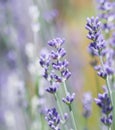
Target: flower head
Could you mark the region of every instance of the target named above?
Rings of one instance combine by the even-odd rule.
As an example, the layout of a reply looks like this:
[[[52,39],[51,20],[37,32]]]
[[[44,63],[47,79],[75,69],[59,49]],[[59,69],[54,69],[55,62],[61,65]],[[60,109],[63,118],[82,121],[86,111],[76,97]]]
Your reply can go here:
[[[68,105],[70,105],[73,101],[75,97],[75,93],[71,93],[73,94],[71,96],[69,92],[66,97],[61,100]]]
[[[86,28],[89,32],[87,36],[88,38],[88,39],[92,40],[92,41],[89,46],[89,50],[92,55],[103,55],[103,50],[105,49],[106,45],[106,43],[101,32],[101,22],[100,22],[98,17],[95,18],[93,17],[89,18],[87,18],[87,21]]]
[[[56,82],[62,82],[68,79],[69,79],[69,78],[71,75],[71,73],[68,68],[69,62],[65,59],[64,58],[65,54],[66,56],[66,52],[64,48],[62,48],[63,43],[64,45],[64,40],[60,38],[56,38],[51,40],[48,42],[48,45],[54,48],[55,49],[50,52],[51,53],[43,54],[45,53],[41,54],[40,59],[40,64],[44,69],[44,75],[43,73],[44,78],[48,80],[49,81],[51,82],[49,83]],[[49,89],[48,90],[49,92]]]
[[[46,114],[45,118],[48,122],[48,124],[52,130],[60,130],[59,126],[60,122],[60,117],[57,111],[56,112],[56,108],[51,108],[53,109],[48,109]]]
[[[103,114],[101,118],[101,122],[105,124],[105,125],[109,125],[108,126],[112,124],[112,117],[111,113],[113,109],[113,107],[111,105],[111,101],[109,97],[107,92],[102,93],[104,94],[98,94],[98,98],[95,98],[95,101],[97,105],[101,108],[102,111],[102,115]]]

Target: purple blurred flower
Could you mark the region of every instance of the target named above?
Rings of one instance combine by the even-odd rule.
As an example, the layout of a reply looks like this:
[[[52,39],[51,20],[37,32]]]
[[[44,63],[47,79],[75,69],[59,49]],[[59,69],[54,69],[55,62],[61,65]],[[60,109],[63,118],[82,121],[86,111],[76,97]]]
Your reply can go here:
[[[102,28],[107,34],[114,26],[113,20],[115,20],[115,13],[114,12],[115,2],[113,2],[109,0],[97,0],[98,4],[98,8],[100,12],[99,16],[100,20],[104,21],[103,22],[102,24]]]
[[[48,109],[46,114],[45,118],[48,122],[48,124],[52,130],[60,130],[59,125],[60,121],[60,117],[57,111],[56,112],[56,108],[51,108],[53,109]]]
[[[82,103],[83,107],[83,115],[86,119],[87,118],[91,115],[92,105],[92,98],[91,93],[88,92],[84,94],[83,97]]]
[[[55,20],[55,19],[58,15],[58,10],[57,9],[53,9],[55,10],[47,11],[44,15],[44,19],[45,17],[46,21],[50,22],[54,20]]]

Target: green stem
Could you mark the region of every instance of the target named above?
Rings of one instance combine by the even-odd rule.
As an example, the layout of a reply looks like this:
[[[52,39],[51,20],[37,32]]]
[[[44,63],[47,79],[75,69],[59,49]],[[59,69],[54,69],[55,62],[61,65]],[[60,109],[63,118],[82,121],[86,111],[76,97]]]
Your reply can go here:
[[[99,83],[98,77],[97,76],[95,71],[95,73],[96,85],[97,94],[98,94],[100,90],[99,87],[100,86]]]
[[[60,104],[58,95],[55,93],[55,95],[54,95],[56,100],[59,111],[62,118],[63,119],[64,119],[63,114],[63,112],[61,108],[61,104]]]
[[[67,107],[69,107],[69,111],[71,116],[74,128],[74,130],[78,130],[76,125],[74,115],[72,109],[71,104]],[[63,81],[64,90],[67,97],[68,92],[69,93],[67,89],[65,81]],[[78,124],[78,123],[77,122],[77,124]]]
[[[88,120],[89,119],[85,118],[85,126],[84,130],[88,130]]]
[[[113,102],[111,89],[109,82],[109,81],[108,77],[109,79],[108,75],[106,78],[106,82],[108,91],[109,96],[111,100],[112,105],[113,107]]]
[[[109,78],[108,80],[109,77],[107,75],[106,79],[106,83],[108,91],[108,93],[113,107],[113,102],[112,98],[111,89],[109,82]],[[103,61],[102,56],[100,56],[100,60],[103,70],[104,71],[105,71]]]
[[[55,100],[56,100],[59,111],[60,114],[62,119],[62,124],[65,124],[63,125],[65,126],[62,125],[63,129],[64,130],[66,130],[68,128],[66,124],[64,122],[65,120],[63,114],[62,108],[61,107],[60,100],[56,92],[54,95],[55,96]],[[64,128],[65,128],[66,129],[64,129]]]
[[[65,81],[63,81],[64,90],[66,95],[68,94],[68,92]]]
[[[111,128],[112,127],[108,126],[108,130],[111,130]]]
[[[76,125],[75,121],[74,116],[71,105],[69,105],[70,114],[71,116],[74,128],[74,130],[78,130],[76,126]]]

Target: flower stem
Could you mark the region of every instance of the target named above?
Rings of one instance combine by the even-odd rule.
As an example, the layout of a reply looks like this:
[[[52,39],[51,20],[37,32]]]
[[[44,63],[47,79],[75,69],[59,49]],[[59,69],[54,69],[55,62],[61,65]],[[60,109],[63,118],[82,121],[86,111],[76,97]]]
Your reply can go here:
[[[57,94],[55,92],[55,97],[59,111],[62,118],[63,119],[64,119],[63,116],[63,114],[60,102],[59,103],[59,98]]]
[[[61,107],[60,100],[56,92],[54,95],[55,96],[55,100],[56,100],[59,111],[60,114],[62,119],[62,124],[65,124],[63,125],[65,126],[62,125],[62,126],[64,130],[67,129],[68,128],[66,124],[64,122],[65,120],[63,114],[62,108]],[[66,129],[64,129],[64,128],[65,128]]]
[[[76,126],[76,125],[75,121],[74,116],[71,105],[69,107],[70,113],[72,120],[74,128],[74,130],[78,130]]]
[[[108,80],[109,77],[107,75],[106,79],[106,83],[109,96],[110,97],[112,106],[113,106],[113,102],[112,98],[111,89],[109,82],[109,78]],[[102,56],[100,56],[100,60],[103,70],[104,72],[105,70],[103,62]]]
[[[68,92],[65,81],[63,81],[64,90],[66,95],[68,94]]]
[[[74,128],[74,130],[78,130],[77,125],[79,124],[76,125],[74,116],[71,105],[72,104],[68,105],[70,114],[71,116]],[[65,81],[63,81],[64,90],[66,95],[69,93],[67,89]]]

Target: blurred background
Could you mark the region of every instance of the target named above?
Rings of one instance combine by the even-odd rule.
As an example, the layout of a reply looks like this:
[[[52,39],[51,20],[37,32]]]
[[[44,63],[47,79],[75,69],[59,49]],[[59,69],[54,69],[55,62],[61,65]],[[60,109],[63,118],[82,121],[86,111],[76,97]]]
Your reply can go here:
[[[90,64],[92,59],[88,53],[87,47],[90,41],[86,39],[87,32],[85,28],[86,20],[87,17],[96,16],[96,5],[95,1],[91,0],[0,0],[0,130],[46,130],[43,128],[43,124],[40,124],[40,120],[44,120],[42,116],[37,115],[43,111],[43,107],[47,106],[47,94],[45,98],[44,89],[45,81],[41,79],[39,83],[40,88],[39,91],[39,95],[36,92],[36,85],[38,85],[36,77],[40,77],[41,71],[39,64],[39,58],[41,50],[46,51],[48,46],[47,45],[47,41],[57,37],[65,38],[65,48],[67,52],[67,58],[70,63],[69,67],[72,73],[72,75],[68,82],[69,90],[76,92],[76,102],[77,104],[74,108],[77,110],[78,116],[81,120],[81,126],[84,121],[82,118],[82,106],[83,94],[87,92],[91,93],[93,98],[97,96],[97,91],[102,91],[100,86],[104,83],[98,77],[93,69]],[[98,114],[96,105],[93,102],[92,109],[92,114],[88,120],[88,124],[89,130],[97,130],[98,126],[97,124],[99,121]],[[37,96],[39,96],[39,100],[38,102]],[[38,105],[40,109],[38,111]]]

